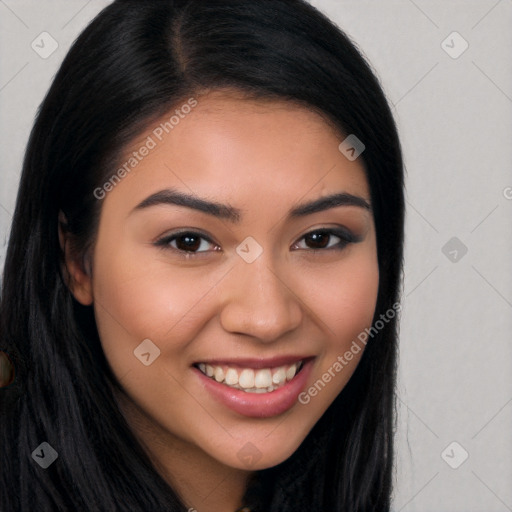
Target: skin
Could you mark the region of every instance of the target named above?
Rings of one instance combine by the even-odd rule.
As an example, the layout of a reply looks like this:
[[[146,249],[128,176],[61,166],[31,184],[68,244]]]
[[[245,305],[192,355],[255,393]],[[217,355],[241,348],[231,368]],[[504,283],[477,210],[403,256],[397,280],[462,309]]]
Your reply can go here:
[[[6,353],[0,351],[0,388],[9,385],[13,381],[14,375],[14,370],[9,358]]]
[[[343,138],[320,115],[290,103],[247,100],[233,92],[214,91],[198,98],[198,105],[104,198],[97,236],[86,267],[71,254],[65,239],[61,237],[74,298],[85,305],[93,305],[104,352],[126,394],[118,397],[120,407],[161,474],[178,490],[187,506],[202,512],[225,512],[239,507],[251,472],[283,462],[295,451],[350,378],[363,352],[359,352],[306,406],[297,402],[289,411],[271,418],[249,418],[234,412],[205,393],[192,363],[215,358],[265,358],[293,354],[315,356],[314,365],[306,389],[313,385],[351,345],[359,333],[372,324],[379,282],[375,229],[371,211],[357,206],[340,206],[292,220],[286,218],[290,208],[334,193],[347,192],[371,202],[361,159],[350,161],[337,149]],[[181,206],[159,205],[132,211],[142,201],[159,190],[172,188],[241,209],[243,213],[238,224]],[[200,257],[178,255],[178,239],[165,248],[153,245],[156,240],[185,227],[211,237],[212,243],[200,238]],[[324,247],[315,252],[303,236],[315,230],[342,226],[359,237],[359,241],[335,250],[340,239],[333,234],[324,238]],[[249,265],[236,252],[237,246],[250,235],[264,248],[261,256]],[[150,366],[142,365],[132,351],[148,337],[162,351]],[[249,468],[237,454],[249,440],[258,450],[261,458]],[[142,145],[158,121],[127,148],[127,155]]]

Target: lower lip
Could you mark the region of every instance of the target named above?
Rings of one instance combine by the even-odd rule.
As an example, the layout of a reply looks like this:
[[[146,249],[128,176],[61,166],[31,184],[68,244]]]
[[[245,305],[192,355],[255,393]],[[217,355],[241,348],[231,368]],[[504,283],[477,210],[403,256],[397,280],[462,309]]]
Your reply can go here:
[[[291,409],[297,401],[299,395],[305,387],[313,366],[313,359],[304,362],[303,366],[299,373],[290,381],[275,391],[264,393],[250,393],[235,389],[220,383],[202,373],[199,369],[194,368],[201,379],[201,383],[208,392],[221,403],[237,413],[247,417],[260,418],[267,418],[279,415]]]

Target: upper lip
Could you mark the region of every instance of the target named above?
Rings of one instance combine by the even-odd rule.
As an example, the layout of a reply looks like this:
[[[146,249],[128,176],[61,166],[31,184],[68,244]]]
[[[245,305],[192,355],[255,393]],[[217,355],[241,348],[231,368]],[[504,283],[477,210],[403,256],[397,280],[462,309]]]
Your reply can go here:
[[[196,365],[202,363],[214,366],[219,366],[223,365],[230,366],[238,366],[246,368],[251,368],[255,369],[268,368],[290,365],[297,362],[313,358],[315,356],[303,356],[289,355],[287,356],[278,356],[270,358],[246,358],[224,359],[207,359],[195,362]]]

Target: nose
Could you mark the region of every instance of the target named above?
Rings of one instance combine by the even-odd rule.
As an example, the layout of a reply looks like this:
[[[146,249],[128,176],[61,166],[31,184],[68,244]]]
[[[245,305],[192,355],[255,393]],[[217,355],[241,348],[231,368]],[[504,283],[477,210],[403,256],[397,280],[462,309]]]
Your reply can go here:
[[[250,336],[261,342],[269,343],[296,329],[303,322],[303,306],[300,299],[292,290],[291,283],[287,283],[276,271],[265,256],[265,252],[251,264],[240,260],[222,283],[223,306],[220,316],[221,325],[228,332]]]

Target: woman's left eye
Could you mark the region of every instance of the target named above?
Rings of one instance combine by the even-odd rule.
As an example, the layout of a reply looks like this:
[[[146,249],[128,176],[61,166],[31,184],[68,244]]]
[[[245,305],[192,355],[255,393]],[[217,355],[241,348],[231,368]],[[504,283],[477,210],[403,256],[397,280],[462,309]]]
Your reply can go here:
[[[350,243],[352,243],[356,241],[355,237],[348,231],[340,229],[321,229],[314,231],[312,231],[303,236],[300,240],[311,246],[305,248],[313,251],[329,249],[340,250]],[[294,247],[298,246],[300,244],[296,243]],[[305,247],[298,247],[299,249],[303,249]],[[337,243],[335,239],[338,239]]]

